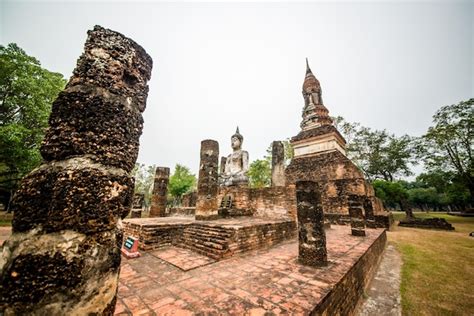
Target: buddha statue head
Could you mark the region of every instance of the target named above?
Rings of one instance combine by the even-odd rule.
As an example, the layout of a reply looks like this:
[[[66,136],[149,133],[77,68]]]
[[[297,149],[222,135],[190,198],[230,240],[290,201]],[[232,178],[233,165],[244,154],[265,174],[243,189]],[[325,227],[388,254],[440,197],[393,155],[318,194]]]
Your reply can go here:
[[[243,142],[243,137],[239,132],[239,128],[237,127],[235,134],[231,136],[231,146],[235,152],[235,150],[240,150]]]

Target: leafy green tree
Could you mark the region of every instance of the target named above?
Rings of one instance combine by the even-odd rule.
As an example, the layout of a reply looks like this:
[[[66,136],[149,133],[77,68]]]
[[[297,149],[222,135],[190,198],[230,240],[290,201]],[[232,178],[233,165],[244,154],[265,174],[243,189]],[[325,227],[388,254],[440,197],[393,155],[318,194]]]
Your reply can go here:
[[[191,173],[189,168],[179,164],[176,164],[174,172],[170,177],[169,182],[168,191],[170,196],[174,199],[177,204],[179,204],[183,195],[184,194],[189,192],[196,188],[197,179],[195,175]]]
[[[145,206],[147,208],[150,206],[154,180],[156,165],[147,166],[143,164],[136,163],[134,168],[132,171],[132,175],[135,179],[135,184],[134,193],[139,193],[144,194]]]
[[[360,123],[351,123],[347,122],[341,117],[334,118],[336,126],[347,140],[347,155],[364,173],[369,180],[382,179],[386,181],[394,181],[396,177],[411,175],[410,165],[416,163],[412,151],[412,139],[407,135],[398,137],[385,131],[373,130],[367,127],[360,126]]]
[[[248,173],[249,178],[250,186],[254,188],[260,188],[271,185],[271,164],[269,158],[263,159],[253,161],[250,165]]]
[[[394,182],[382,180],[376,180],[372,182],[374,187],[377,198],[378,196],[384,202],[385,206],[394,208],[398,205],[401,210],[405,212],[408,218],[413,218],[413,213],[411,207],[408,202],[408,192],[406,188],[406,182],[400,181]]]
[[[66,82],[61,74],[51,72],[43,68],[37,59],[28,55],[17,44],[12,43],[5,46],[0,46],[0,149],[0,195],[2,199],[0,203],[7,204],[9,197],[19,181],[24,175],[40,164],[41,158],[39,151],[39,147],[44,135],[52,103],[59,93],[64,87]]]
[[[434,125],[429,128],[426,134],[421,137],[418,143],[418,153],[425,163],[425,167],[429,170],[441,170],[454,172],[466,187],[470,194],[471,204],[474,196],[474,162],[472,153],[473,149],[472,141],[474,137],[474,98],[452,105],[444,106],[436,112],[433,118]]]

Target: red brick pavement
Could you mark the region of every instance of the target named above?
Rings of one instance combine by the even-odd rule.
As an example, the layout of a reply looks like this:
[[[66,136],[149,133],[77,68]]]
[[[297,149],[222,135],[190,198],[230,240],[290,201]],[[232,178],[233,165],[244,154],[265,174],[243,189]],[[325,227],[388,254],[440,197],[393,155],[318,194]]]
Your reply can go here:
[[[350,236],[350,226],[334,226],[327,232],[328,254],[329,265],[321,268],[308,267],[297,263],[298,247],[297,241],[293,240],[270,248],[251,252],[225,260],[185,271],[149,253],[145,253],[138,259],[122,260],[118,297],[115,315],[253,315],[290,314],[308,314],[325,296],[367,250],[384,230],[367,229],[367,237],[358,237]]]
[[[214,263],[215,260],[202,255],[196,253],[190,250],[170,246],[172,247],[165,247],[148,253],[165,261],[174,265],[182,270],[186,271],[209,264]]]

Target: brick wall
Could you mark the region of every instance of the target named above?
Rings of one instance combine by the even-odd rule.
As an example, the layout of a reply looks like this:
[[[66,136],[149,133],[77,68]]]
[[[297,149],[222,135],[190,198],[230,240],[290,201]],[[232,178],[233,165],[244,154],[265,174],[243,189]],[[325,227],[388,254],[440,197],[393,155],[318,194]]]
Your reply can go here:
[[[319,305],[312,311],[311,315],[354,315],[357,306],[377,268],[386,244],[386,234],[384,231],[367,251],[352,267],[349,271],[336,285],[327,295]]]

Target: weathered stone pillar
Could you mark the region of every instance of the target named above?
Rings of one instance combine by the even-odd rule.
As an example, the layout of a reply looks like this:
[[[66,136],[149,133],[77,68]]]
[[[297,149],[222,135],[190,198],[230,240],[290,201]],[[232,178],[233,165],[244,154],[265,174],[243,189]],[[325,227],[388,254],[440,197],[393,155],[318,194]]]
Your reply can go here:
[[[84,315],[91,314],[110,315],[114,314],[121,257],[120,250],[122,239],[121,221],[130,211],[133,196],[134,184],[133,178],[129,175],[136,161],[143,123],[142,114],[145,108],[148,89],[147,83],[151,75],[152,60],[141,46],[119,33],[96,26],[88,35],[84,52],[79,59],[70,81],[54,102],[49,120],[49,127],[41,148],[44,163],[24,178],[12,202],[14,214],[12,235],[5,244],[0,262],[0,314],[13,315]]]
[[[364,200],[364,204],[365,218],[367,227],[372,228],[376,228],[376,224],[373,206],[372,202],[370,198],[365,198]]]
[[[363,204],[361,200],[363,197],[356,195],[349,195],[348,197],[349,211],[351,227],[351,232],[353,236],[366,236],[365,227],[365,222],[363,212]]]
[[[164,217],[165,215],[167,200],[168,185],[169,181],[170,169],[166,167],[157,167],[155,173],[154,184],[152,196],[151,200],[150,217]]]
[[[227,159],[226,157],[222,156],[220,162],[220,174],[226,173],[225,172],[225,167]]]
[[[218,191],[218,168],[219,146],[217,141],[213,140],[204,140],[201,142],[200,159],[200,164],[197,193],[197,199],[195,217],[198,220],[210,220],[218,218],[218,201],[217,197]]]
[[[316,183],[312,181],[298,181],[296,184],[297,210],[299,245],[299,261],[304,264],[314,266],[326,265],[327,260],[326,237],[324,227],[324,218],[320,194]]]
[[[272,146],[272,176],[271,183],[272,187],[281,186],[285,186],[285,177],[284,154],[284,144],[280,141],[273,141]]]

